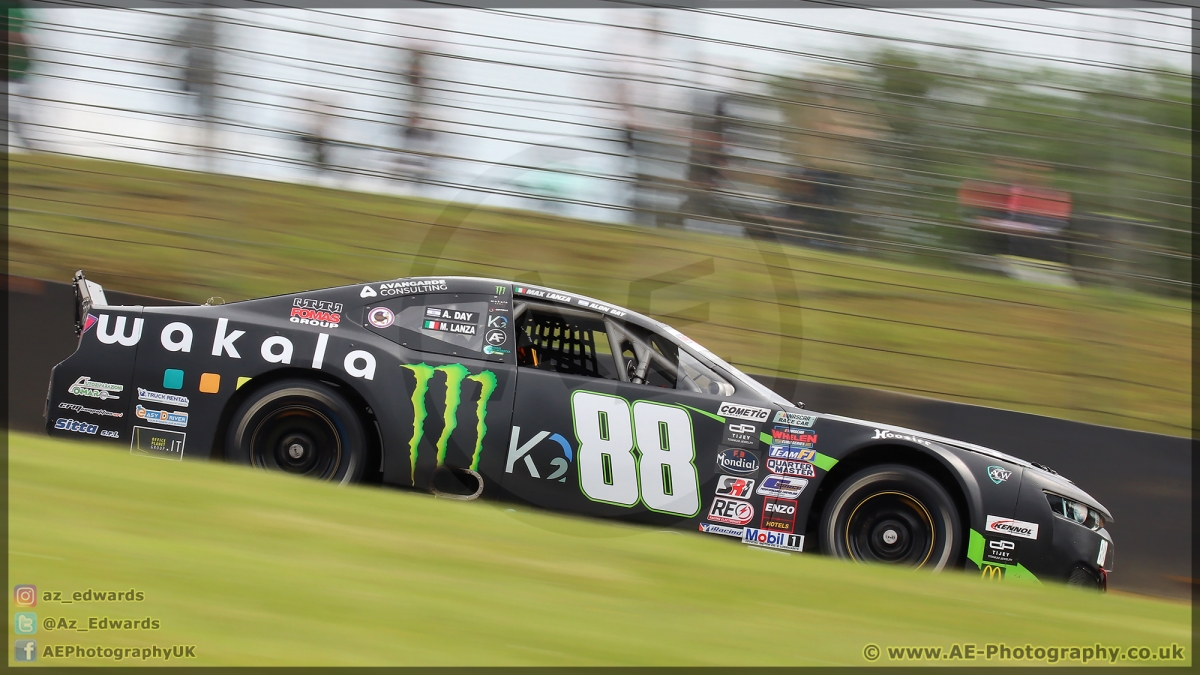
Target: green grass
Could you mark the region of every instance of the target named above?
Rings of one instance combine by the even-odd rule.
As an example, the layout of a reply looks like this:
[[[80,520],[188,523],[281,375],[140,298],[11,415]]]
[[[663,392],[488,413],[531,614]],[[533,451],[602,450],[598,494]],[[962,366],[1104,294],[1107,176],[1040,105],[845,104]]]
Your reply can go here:
[[[160,629],[139,634],[38,632],[37,643],[137,647],[178,644],[197,645],[197,664],[214,665],[863,665],[866,644],[945,646],[957,643],[1050,646],[1191,644],[1188,605],[1127,595],[1089,593],[1061,587],[988,583],[961,572],[936,575],[857,566],[812,555],[760,551],[722,537],[609,523],[484,502],[462,503],[409,492],[370,488],[343,488],[216,463],[160,461],[109,448],[13,433],[9,438],[9,584],[36,584],[40,591],[138,590],[146,594],[143,603],[37,604],[38,618],[63,617],[82,622],[89,616],[159,619]]]
[[[678,231],[607,225],[510,210],[470,208],[434,201],[171,170],[136,164],[24,154],[10,160],[10,272],[65,281],[79,267],[109,288],[195,301],[221,295],[226,301],[412,274],[473,274],[545,283],[644,311],[672,323],[723,357],[749,371],[880,388],[1147,431],[1187,435],[1191,427],[1190,311],[1187,302],[1124,291],[1048,288],[993,276],[920,266],[898,259],[859,256]],[[669,283],[649,294],[646,277],[664,277]]]

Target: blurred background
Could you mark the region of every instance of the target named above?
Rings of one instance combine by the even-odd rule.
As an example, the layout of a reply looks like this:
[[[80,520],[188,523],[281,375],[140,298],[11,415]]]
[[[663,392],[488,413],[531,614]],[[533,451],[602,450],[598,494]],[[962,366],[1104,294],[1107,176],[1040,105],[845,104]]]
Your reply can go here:
[[[1188,11],[1167,5],[1137,9],[664,9],[615,7],[521,10],[411,6],[378,10],[189,7],[185,9],[92,9],[69,3],[7,3],[10,274],[63,281],[80,268],[109,288],[181,300],[236,299],[413,274],[478,274],[561,287],[634,308],[670,322],[747,372],[890,390],[1183,437],[1190,431],[1191,49]]]

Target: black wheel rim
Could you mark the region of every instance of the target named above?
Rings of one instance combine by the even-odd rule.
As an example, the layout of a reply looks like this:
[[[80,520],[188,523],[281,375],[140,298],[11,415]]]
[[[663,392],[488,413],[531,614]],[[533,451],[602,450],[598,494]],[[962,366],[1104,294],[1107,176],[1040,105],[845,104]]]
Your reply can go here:
[[[340,463],[342,452],[341,437],[334,423],[323,413],[311,407],[303,405],[286,405],[272,411],[265,416],[255,429],[250,442],[250,455],[253,466],[326,480],[333,477]]]
[[[859,562],[882,563],[919,568],[927,562],[934,548],[936,535],[933,521],[928,510],[919,500],[905,493],[890,491],[872,494],[860,501],[848,518],[846,528],[846,545],[851,558]]]

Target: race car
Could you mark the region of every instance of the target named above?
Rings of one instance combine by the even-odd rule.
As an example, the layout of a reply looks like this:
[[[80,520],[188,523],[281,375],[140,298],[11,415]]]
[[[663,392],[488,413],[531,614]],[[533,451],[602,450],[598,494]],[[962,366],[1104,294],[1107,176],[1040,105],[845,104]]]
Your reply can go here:
[[[406,278],[204,306],[109,306],[102,288],[79,273],[75,277],[77,350],[53,369],[46,404],[47,433],[67,438],[93,438],[153,459],[210,458],[339,483],[376,482],[465,499],[485,497],[567,512],[698,531],[750,545],[794,552],[817,550],[847,560],[930,569],[965,568],[991,579],[1064,582],[1105,589],[1113,558],[1109,510],[1051,469],[991,449],[893,426],[814,411],[792,403],[663,322],[577,293],[505,281],[468,277]]]

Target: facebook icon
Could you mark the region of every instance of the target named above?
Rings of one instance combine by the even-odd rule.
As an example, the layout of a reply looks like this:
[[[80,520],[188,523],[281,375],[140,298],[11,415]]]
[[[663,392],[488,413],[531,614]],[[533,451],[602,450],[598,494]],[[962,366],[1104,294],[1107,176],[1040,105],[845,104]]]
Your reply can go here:
[[[15,651],[14,655],[15,661],[22,662],[29,662],[36,661],[37,657],[37,648],[35,640],[15,640]]]

